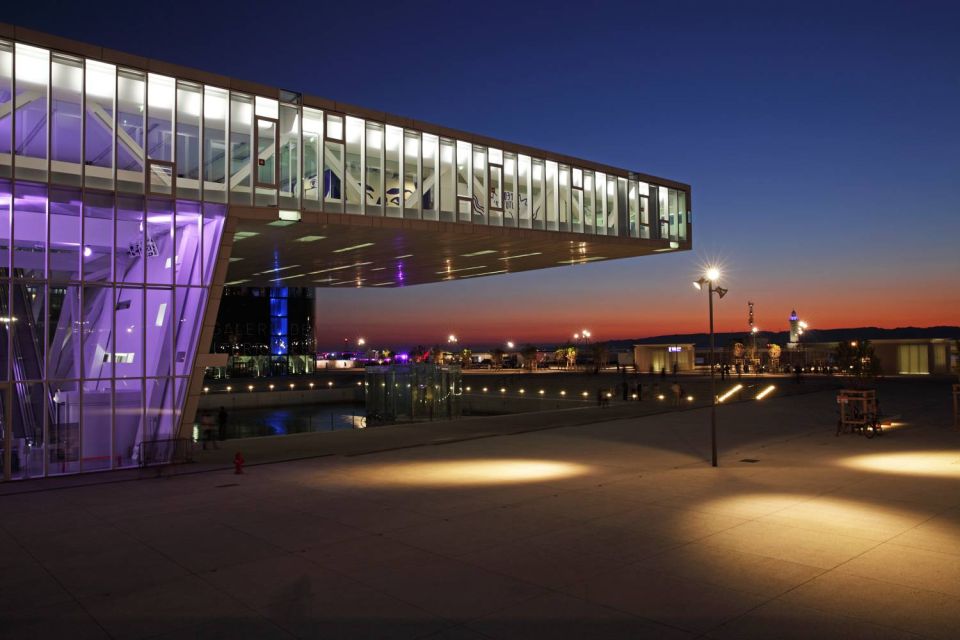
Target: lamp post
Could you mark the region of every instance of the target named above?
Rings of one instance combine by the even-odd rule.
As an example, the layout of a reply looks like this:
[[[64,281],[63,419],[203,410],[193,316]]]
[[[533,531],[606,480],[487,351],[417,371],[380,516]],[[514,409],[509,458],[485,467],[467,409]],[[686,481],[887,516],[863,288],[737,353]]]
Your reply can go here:
[[[716,414],[717,396],[715,390],[715,341],[713,307],[713,294],[716,293],[721,300],[729,290],[715,285],[720,276],[720,270],[715,267],[709,267],[703,276],[693,283],[696,289],[702,290],[704,285],[707,285],[708,297],[710,344],[710,385],[712,402],[711,407],[711,434],[712,466],[718,466],[718,462],[716,438]]]

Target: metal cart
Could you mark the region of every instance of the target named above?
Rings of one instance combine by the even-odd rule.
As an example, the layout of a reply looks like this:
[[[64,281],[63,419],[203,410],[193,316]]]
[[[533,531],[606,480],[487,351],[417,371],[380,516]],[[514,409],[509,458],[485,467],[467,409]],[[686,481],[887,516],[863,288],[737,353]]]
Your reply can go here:
[[[876,390],[864,390],[842,389],[838,394],[837,399],[839,414],[836,433],[837,437],[843,433],[858,433],[869,438],[882,434],[882,430],[876,394]]]

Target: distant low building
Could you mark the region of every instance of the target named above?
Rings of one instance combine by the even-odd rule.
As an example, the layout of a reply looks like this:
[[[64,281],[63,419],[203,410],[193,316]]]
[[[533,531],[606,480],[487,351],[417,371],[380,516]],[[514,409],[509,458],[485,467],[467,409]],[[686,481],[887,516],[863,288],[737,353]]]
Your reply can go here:
[[[676,343],[674,344],[638,344],[633,346],[633,361],[637,371],[644,372],[665,370],[671,373],[675,367],[677,371],[689,371],[694,369],[695,363],[695,343]]]

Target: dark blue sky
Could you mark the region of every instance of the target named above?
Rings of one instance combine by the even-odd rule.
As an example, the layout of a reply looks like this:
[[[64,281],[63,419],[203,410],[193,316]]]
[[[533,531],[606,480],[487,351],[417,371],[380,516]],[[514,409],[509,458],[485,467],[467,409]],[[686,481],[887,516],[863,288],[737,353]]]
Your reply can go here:
[[[599,337],[627,337],[702,327],[701,300],[687,287],[702,261],[721,259],[732,291],[719,310],[721,329],[743,328],[748,298],[757,303],[761,328],[782,329],[793,306],[815,326],[939,324],[960,321],[960,2],[563,3],[501,2],[333,3],[95,3],[95,12],[84,6],[18,2],[6,7],[1,20],[135,53],[429,121],[688,182],[693,186],[694,252],[388,291],[331,291],[321,327],[337,345],[345,331],[425,341],[453,330],[480,340],[500,335],[517,339],[559,338],[585,324]],[[474,312],[459,318],[446,310],[468,301]],[[384,305],[394,310],[390,325],[378,325]],[[504,300],[519,312],[502,314]]]

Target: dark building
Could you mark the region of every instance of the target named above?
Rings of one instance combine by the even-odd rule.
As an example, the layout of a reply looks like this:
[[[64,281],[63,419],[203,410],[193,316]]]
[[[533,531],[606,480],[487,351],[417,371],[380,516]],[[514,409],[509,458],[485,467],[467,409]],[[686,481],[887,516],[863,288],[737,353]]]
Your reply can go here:
[[[315,341],[313,333],[313,289],[300,287],[259,288],[225,287],[213,335],[212,353],[229,354],[226,367],[211,367],[207,374],[212,377],[257,377],[291,375],[312,373],[315,363]]]

